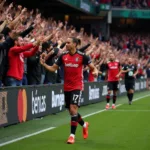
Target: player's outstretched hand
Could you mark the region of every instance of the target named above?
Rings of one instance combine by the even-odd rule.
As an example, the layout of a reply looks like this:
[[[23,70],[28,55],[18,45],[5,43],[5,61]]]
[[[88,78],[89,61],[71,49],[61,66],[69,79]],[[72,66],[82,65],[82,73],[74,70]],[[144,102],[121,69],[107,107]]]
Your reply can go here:
[[[137,75],[133,74],[133,77],[136,78],[136,76]]]
[[[131,69],[127,69],[127,72],[131,71]]]
[[[94,71],[91,73],[95,76],[93,77],[98,77],[98,70]]]

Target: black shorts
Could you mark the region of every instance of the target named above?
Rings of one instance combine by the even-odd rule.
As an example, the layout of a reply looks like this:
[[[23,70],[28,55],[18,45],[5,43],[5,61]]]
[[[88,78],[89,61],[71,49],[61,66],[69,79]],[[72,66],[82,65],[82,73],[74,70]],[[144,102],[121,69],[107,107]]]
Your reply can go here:
[[[133,80],[129,81],[131,80],[125,80],[125,85],[126,91],[129,91],[130,89],[134,90],[135,85],[135,81]]]
[[[78,90],[74,90],[72,91],[66,91],[64,92],[65,98],[65,102],[66,108],[70,108],[70,104],[73,104],[78,106],[79,108],[81,99],[82,91]]]
[[[118,90],[119,84],[119,82],[117,81],[109,81],[107,87],[108,91],[111,91]]]

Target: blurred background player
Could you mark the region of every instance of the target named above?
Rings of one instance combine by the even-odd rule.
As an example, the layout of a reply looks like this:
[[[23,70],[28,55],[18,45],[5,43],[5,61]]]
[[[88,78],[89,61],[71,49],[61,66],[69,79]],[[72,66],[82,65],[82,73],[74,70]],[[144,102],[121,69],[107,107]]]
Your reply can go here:
[[[125,73],[125,80],[124,78],[125,83],[125,87],[127,92],[127,96],[129,101],[129,105],[133,104],[132,103],[134,91],[135,83],[135,79],[138,72],[136,65],[133,64],[133,60],[132,58],[128,58],[126,66],[125,64],[122,69],[118,75],[118,77],[119,77],[121,73]]]
[[[146,71],[147,79],[146,83],[147,85],[147,89],[150,90],[150,62],[147,66]]]
[[[107,88],[108,86],[108,92],[106,98],[107,103],[105,108],[108,109],[109,109],[110,105],[109,103],[110,101],[110,96],[112,90],[113,92],[113,100],[112,109],[115,109],[116,107],[115,105],[117,97],[118,85],[119,78],[117,76],[120,70],[120,64],[118,60],[116,59],[114,54],[112,53],[110,53],[110,57],[108,62],[107,63],[107,79],[108,83]]]

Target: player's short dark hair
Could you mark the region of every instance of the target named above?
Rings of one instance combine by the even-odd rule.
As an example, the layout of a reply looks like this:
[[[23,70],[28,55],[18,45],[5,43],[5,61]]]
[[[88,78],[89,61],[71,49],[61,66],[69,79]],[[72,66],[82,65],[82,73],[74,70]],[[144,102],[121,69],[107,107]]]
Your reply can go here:
[[[74,43],[78,46],[79,45],[81,45],[81,40],[79,38],[71,37],[70,38],[72,39],[73,43]]]

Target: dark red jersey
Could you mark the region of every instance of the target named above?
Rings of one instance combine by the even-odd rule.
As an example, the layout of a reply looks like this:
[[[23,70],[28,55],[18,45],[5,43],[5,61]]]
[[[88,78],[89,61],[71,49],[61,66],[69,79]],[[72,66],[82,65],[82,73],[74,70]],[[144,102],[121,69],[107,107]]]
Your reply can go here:
[[[120,79],[116,77],[118,74],[120,70],[120,64],[118,60],[114,60],[116,61],[110,61],[107,63],[108,75],[107,81],[117,81]]]
[[[91,62],[90,58],[83,53],[82,53],[79,51],[78,51],[73,55],[69,54],[68,50],[67,52],[63,53],[58,59],[56,63],[59,66],[63,65],[64,69],[64,91],[82,90],[83,90],[84,87],[82,86],[84,85],[83,82],[83,69],[84,65],[87,65],[91,63]]]

